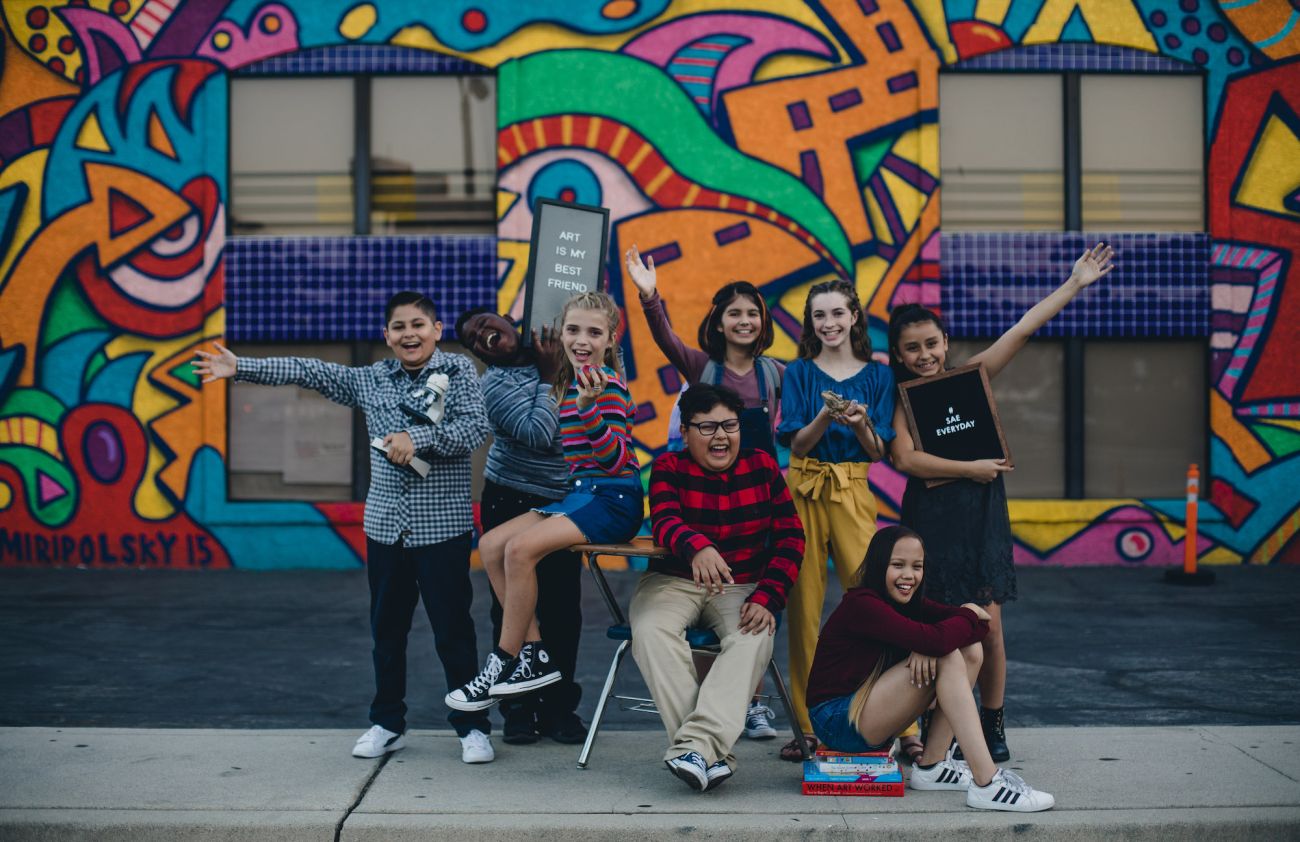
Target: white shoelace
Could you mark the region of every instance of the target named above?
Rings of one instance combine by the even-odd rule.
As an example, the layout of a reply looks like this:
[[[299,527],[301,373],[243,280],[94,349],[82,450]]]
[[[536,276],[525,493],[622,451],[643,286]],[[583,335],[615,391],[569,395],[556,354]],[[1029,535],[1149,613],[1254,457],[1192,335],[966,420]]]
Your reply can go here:
[[[774,712],[768,707],[760,705],[750,708],[748,715],[750,717],[761,717],[765,719],[769,719],[774,716]]]
[[[1002,785],[1023,795],[1028,795],[1032,789],[1017,773],[1004,769],[1001,770],[1002,780]]]
[[[469,682],[468,687],[476,693],[486,692],[500,674],[503,664],[495,653],[490,653],[486,664],[481,672]]]

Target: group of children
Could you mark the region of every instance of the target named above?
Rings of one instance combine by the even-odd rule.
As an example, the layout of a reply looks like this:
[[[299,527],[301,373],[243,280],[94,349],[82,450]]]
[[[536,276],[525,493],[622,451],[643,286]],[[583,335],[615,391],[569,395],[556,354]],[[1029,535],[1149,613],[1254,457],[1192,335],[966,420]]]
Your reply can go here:
[[[582,740],[572,668],[579,626],[576,543],[624,543],[640,530],[645,509],[631,429],[636,414],[616,348],[621,312],[607,293],[582,293],[565,304],[557,334],[546,329],[526,347],[509,321],[484,310],[462,315],[456,331],[468,349],[489,365],[481,386],[469,359],[437,350],[443,327],[429,299],[401,292],[386,307],[384,336],[395,357],[360,369],[300,358],[240,359],[224,348],[199,353],[194,367],[206,382],[227,377],[269,384],[295,383],[365,412],[368,429],[385,447],[373,449],[365,520],[376,684],[370,728],[352,753],[371,758],[403,747],[406,636],[418,597],[423,597],[449,687],[446,699],[466,763],[493,759],[486,709],[500,700],[506,716],[506,738]],[[776,452],[777,443],[789,448],[788,488],[805,535],[804,558],[788,599],[790,693],[802,729],[833,750],[853,751],[890,742],[919,718],[928,723],[910,782],[917,789],[965,789],[970,806],[1020,810],[1047,809],[1053,800],[993,763],[1008,759],[1002,713],[1006,671],[1000,605],[1017,596],[1002,461],[952,462],[917,450],[895,402],[896,383],[948,369],[948,331],[939,315],[919,305],[896,307],[889,324],[889,367],[873,360],[865,315],[853,286],[842,279],[814,285],[807,296],[797,359],[785,366],[763,354],[773,343],[772,321],[762,296],[751,284],[736,281],[720,289],[691,349],[674,334],[656,287],[656,268],[631,248],[625,262],[656,343],[689,383],[714,383],[739,395],[740,448]],[[479,549],[500,613],[496,644],[478,670],[468,577],[471,530],[468,454],[484,442],[490,429],[496,436],[489,454]],[[995,376],[1035,332],[1082,290],[1112,270],[1113,252],[1101,243],[1078,258],[1068,279],[974,360]],[[869,464],[886,459],[908,476],[900,526],[876,533],[876,500],[867,483]],[[411,395],[441,377],[443,412],[436,424],[410,410]],[[823,630],[820,626],[830,558],[847,594]],[[415,456],[431,465],[427,477],[406,469]],[[804,748],[793,742],[781,756],[799,760]],[[957,480],[928,489],[926,478]],[[982,707],[976,708],[971,685],[978,684]]]

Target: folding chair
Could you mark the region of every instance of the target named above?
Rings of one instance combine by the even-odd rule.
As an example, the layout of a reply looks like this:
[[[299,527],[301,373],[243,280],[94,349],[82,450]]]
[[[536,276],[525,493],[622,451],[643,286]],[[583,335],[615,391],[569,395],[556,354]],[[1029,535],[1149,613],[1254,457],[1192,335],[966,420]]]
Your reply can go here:
[[[577,765],[579,769],[586,769],[609,699],[631,703],[623,709],[658,714],[652,699],[615,695],[613,689],[618,671],[631,645],[632,637],[630,625],[612,592],[597,561],[599,556],[644,557],[667,557],[669,550],[655,545],[649,537],[641,536],[626,544],[581,544],[570,548],[582,554],[610,614],[612,623],[607,629],[607,638],[620,641],[611,662]],[[811,758],[804,735],[792,708],[785,682],[774,657],[769,661],[767,673],[780,698],[786,714],[806,760]],[[691,628],[685,633],[692,652],[717,656],[721,642],[712,630],[705,628]]]

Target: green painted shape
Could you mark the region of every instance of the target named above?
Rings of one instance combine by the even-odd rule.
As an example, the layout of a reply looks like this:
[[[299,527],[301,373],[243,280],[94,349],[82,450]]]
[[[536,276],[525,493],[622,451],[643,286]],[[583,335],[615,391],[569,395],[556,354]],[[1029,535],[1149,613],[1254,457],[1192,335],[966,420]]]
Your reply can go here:
[[[870,144],[863,145],[852,149],[850,154],[854,169],[856,181],[859,187],[864,186],[879,167],[882,160],[889,152],[896,138],[887,137]]]
[[[183,362],[169,371],[170,375],[185,383],[195,389],[200,389],[202,385],[199,375],[194,371],[192,361],[187,359]]]
[[[536,118],[564,114],[593,114],[628,125],[640,133],[681,176],[714,190],[750,198],[780,211],[811,232],[850,273],[854,270],[850,244],[831,210],[798,178],[776,167],[743,154],[721,140],[683,90],[659,68],[629,56],[586,50],[552,50],[504,63],[498,73],[498,120],[501,127]]]
[[[14,384],[22,367],[21,363],[23,359],[23,348],[19,347],[0,350],[0,398],[7,394]]]
[[[1300,451],[1300,432],[1268,424],[1251,424],[1251,429],[1264,443],[1269,450],[1277,457],[1285,457]]]
[[[12,392],[0,406],[0,419],[14,416],[29,415],[40,419],[57,426],[67,410],[65,406],[54,396],[43,390],[28,388],[20,388]]]
[[[85,374],[83,379],[83,383],[90,383],[109,362],[107,355],[102,349],[91,358],[87,364]]]
[[[86,330],[106,330],[111,326],[94,312],[71,276],[66,275],[58,283],[48,300],[40,345],[42,349],[54,344],[69,335]]]
[[[46,527],[55,528],[67,522],[75,512],[78,496],[78,485],[71,471],[61,462],[45,451],[27,445],[2,445],[0,449],[0,462],[12,465],[20,474],[28,507],[33,517]],[[53,501],[46,506],[41,507],[38,471],[46,474],[69,492]]]
[[[132,410],[134,393],[142,371],[151,356],[150,352],[140,352],[117,358],[107,363],[86,389],[86,402],[92,402],[114,404],[128,410]]]

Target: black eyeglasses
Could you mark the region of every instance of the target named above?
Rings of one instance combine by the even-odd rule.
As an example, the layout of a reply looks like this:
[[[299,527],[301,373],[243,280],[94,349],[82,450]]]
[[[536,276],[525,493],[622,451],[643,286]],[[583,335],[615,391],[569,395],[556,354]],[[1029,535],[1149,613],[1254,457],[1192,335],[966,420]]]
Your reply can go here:
[[[739,419],[732,418],[722,422],[710,421],[696,423],[694,422],[687,422],[685,426],[697,428],[701,434],[706,437],[712,437],[720,428],[727,433],[735,433],[739,431],[740,427],[740,423]]]

